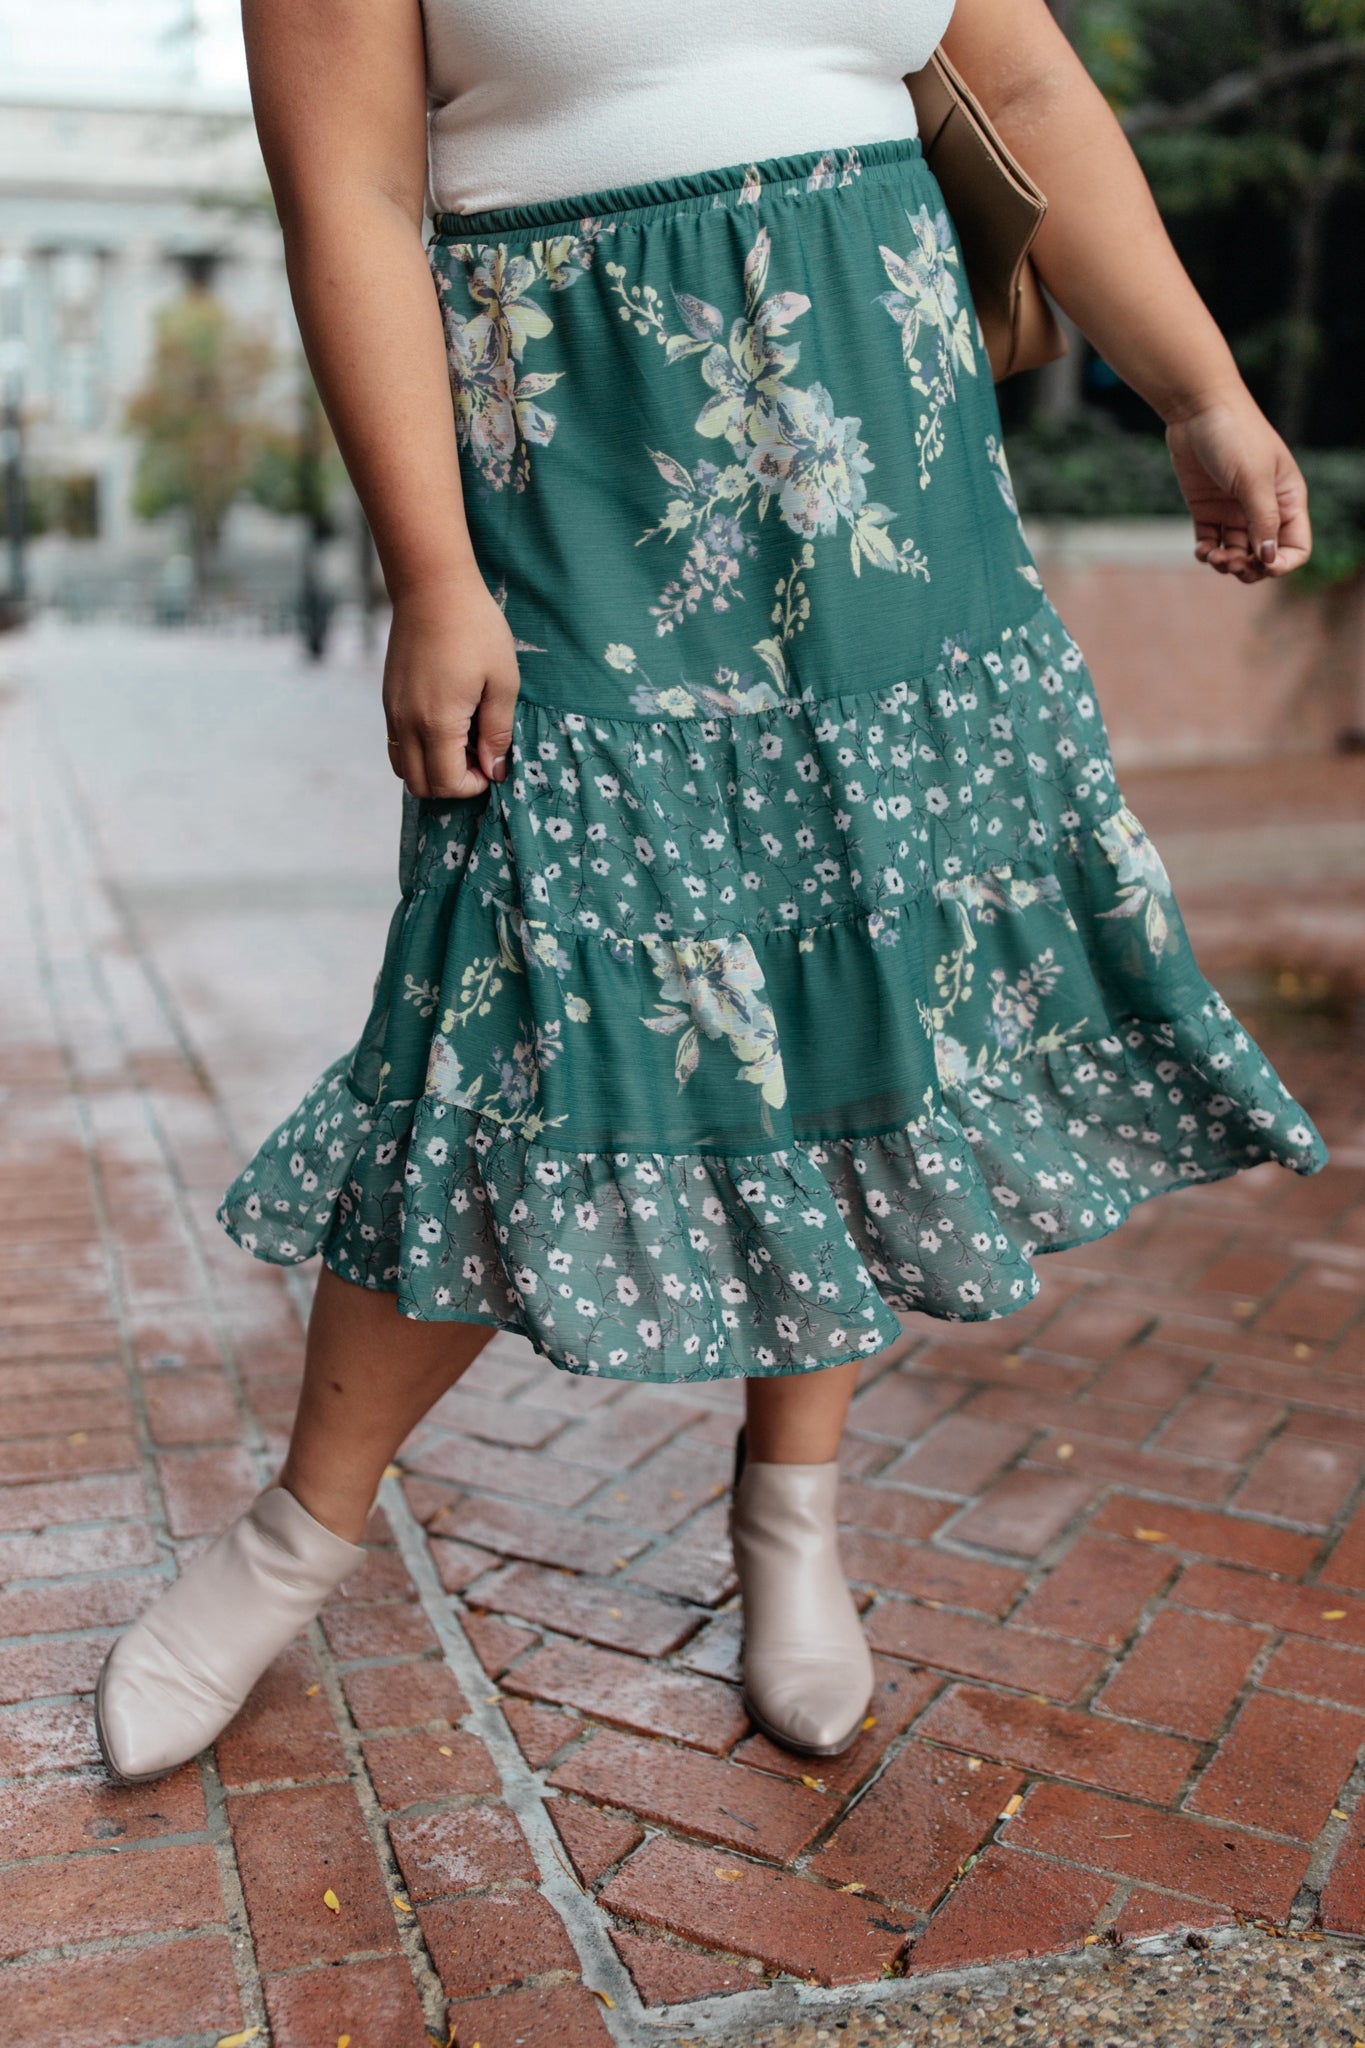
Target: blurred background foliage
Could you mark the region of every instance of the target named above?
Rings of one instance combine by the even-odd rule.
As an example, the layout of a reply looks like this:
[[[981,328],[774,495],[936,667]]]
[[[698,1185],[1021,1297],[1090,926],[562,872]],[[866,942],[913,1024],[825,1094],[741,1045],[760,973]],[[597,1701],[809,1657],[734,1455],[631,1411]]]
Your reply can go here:
[[[1365,565],[1365,263],[1365,0],[1059,0],[1052,9],[1129,133],[1184,262],[1220,324],[1254,393],[1312,473],[1320,559],[1314,576],[1340,581]],[[1178,510],[1156,418],[1077,337],[1065,362],[1002,389],[1012,465],[1024,511],[1040,517],[1124,517]]]

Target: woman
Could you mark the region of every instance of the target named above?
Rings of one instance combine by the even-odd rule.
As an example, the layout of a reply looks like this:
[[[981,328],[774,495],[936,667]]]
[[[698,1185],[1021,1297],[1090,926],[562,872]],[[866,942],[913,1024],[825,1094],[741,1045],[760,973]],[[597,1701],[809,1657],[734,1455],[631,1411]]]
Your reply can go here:
[[[733,1525],[745,1625],[744,1693],[758,1725],[797,1751],[837,1754],[862,1722],[872,1671],[835,1539],[836,1451],[860,1362],[898,1340],[898,1312],[989,1320],[1036,1292],[1032,1254],[1100,1236],[1150,1194],[1273,1159],[1306,1174],[1324,1164],[1322,1140],[1194,965],[1160,860],[1120,796],[1082,659],[1043,595],[1014,511],[989,372],[940,194],[923,161],[904,81],[941,39],[1051,203],[1036,254],[1047,287],[1117,371],[1161,413],[1203,563],[1247,583],[1292,571],[1310,547],[1304,484],[1176,259],[1118,126],[1039,1],[853,0],[831,41],[823,0],[698,0],[673,14],[612,0],[380,0],[246,0],[252,92],[309,359],[378,545],[394,610],[383,685],[388,751],[405,793],[402,894],[367,1027],[228,1191],[222,1219],[247,1250],[282,1263],[323,1252],[299,1411],[281,1478],[113,1648],[97,1699],[104,1754],[123,1778],[154,1777],[213,1740],[272,1658],[351,1569],[383,1466],[498,1327],[520,1330],[566,1369],[645,1380],[745,1376],[747,1407]]]

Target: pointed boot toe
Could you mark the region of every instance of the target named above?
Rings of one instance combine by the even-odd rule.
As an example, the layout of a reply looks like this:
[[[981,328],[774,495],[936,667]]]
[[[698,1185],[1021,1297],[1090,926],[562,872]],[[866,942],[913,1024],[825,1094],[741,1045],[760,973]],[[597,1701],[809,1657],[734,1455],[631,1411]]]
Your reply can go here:
[[[97,1740],[110,1773],[127,1782],[144,1782],[170,1772],[208,1746],[236,1714],[261,1674],[366,1556],[363,1546],[351,1544],[319,1523],[285,1488],[266,1488],[245,1515],[219,1536],[113,1645],[100,1672],[94,1703]]]
[[[808,1665],[802,1660],[788,1657],[783,1668],[749,1672],[744,1691],[746,1707],[761,1730],[783,1746],[806,1756],[831,1757],[843,1754],[861,1730],[871,1692],[870,1658],[867,1672],[849,1670],[833,1675],[821,1660]]]
[[[743,1683],[746,1705],[757,1724],[771,1739],[800,1754],[834,1756],[848,1748],[860,1730],[874,1686],[871,1658],[839,1558],[836,1521],[837,1463],[798,1466],[744,1461],[735,1489],[731,1528],[744,1615]]]
[[[207,1691],[168,1649],[150,1636],[140,1636],[129,1645],[130,1630],[112,1648],[99,1675],[94,1702],[96,1735],[102,1757],[110,1772],[125,1783],[140,1783],[165,1775],[206,1747],[237,1710],[237,1702]]]

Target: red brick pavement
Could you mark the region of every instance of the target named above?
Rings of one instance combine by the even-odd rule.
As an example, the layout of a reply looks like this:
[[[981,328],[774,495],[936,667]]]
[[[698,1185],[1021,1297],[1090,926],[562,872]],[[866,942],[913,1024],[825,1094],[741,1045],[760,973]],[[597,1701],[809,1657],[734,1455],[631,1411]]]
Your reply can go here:
[[[997,1326],[912,1325],[902,1357],[867,1374],[846,1444],[847,1555],[879,1661],[875,1710],[849,1757],[804,1765],[749,1731],[734,1681],[737,1629],[722,1496],[739,1400],[730,1384],[655,1391],[571,1380],[503,1341],[414,1436],[370,1526],[371,1563],[275,1667],[215,1755],[141,1790],[110,1787],[92,1745],[88,1693],[110,1636],[272,1470],[301,1368],[301,1323],[286,1281],[229,1246],[211,1213],[237,1158],[205,1080],[91,878],[71,815],[50,796],[29,840],[0,843],[0,943],[12,1005],[0,1066],[0,1925],[7,2048],[99,2048],[238,2035],[291,2048],[590,2043],[641,2039],[643,2009],[750,1996],[781,1975],[834,1986],[1252,1919],[1365,1934],[1365,1819],[1355,1761],[1365,1730],[1365,1087],[1354,1055],[1286,1048],[1280,1062],[1338,1150],[1309,1182],[1270,1168],[1148,1205],[1107,1242],[1047,1259],[1040,1299]]]

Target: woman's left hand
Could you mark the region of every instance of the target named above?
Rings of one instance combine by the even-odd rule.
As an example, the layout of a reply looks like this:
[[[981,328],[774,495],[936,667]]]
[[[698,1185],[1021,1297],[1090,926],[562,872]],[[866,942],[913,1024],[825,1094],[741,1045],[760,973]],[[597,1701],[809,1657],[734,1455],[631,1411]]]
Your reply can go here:
[[[1305,480],[1287,446],[1245,390],[1167,424],[1166,438],[1178,481],[1195,523],[1197,559],[1248,584],[1288,574],[1307,560],[1312,546]]]

